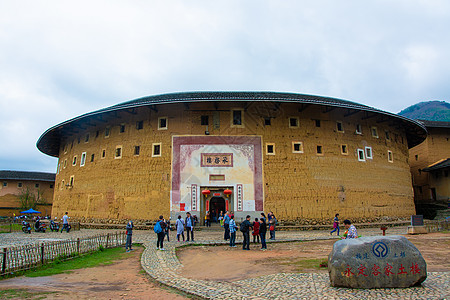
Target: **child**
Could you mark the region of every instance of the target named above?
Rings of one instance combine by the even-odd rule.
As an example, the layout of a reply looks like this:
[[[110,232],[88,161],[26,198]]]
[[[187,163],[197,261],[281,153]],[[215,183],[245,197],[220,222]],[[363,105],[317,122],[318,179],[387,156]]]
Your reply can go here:
[[[185,241],[184,230],[184,221],[181,216],[180,214],[176,222],[177,238],[178,242],[180,242],[180,235],[181,235],[183,239],[183,243]]]
[[[255,217],[255,221],[253,223],[253,233],[252,231],[253,239],[253,243],[256,243],[256,239],[258,244],[259,242],[260,244],[260,238],[259,234],[260,224],[257,217],[256,219]]]

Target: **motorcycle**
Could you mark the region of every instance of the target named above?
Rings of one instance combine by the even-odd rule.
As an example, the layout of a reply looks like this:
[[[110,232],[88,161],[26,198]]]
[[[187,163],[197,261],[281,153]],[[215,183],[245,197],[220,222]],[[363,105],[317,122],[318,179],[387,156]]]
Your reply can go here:
[[[50,222],[50,228],[52,232],[54,231],[58,232],[60,227],[59,228],[59,224],[58,222],[54,222],[52,219]]]
[[[29,225],[30,224],[24,221],[22,221],[22,230],[24,233],[28,233],[31,234],[31,226]]]
[[[43,222],[42,224],[39,220],[37,221],[36,222],[34,228],[36,233],[37,232],[41,232],[45,233],[46,229],[46,226]]]

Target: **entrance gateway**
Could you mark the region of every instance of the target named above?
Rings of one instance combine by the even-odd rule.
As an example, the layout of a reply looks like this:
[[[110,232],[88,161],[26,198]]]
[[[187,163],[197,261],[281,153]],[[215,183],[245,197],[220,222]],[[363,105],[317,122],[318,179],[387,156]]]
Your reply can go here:
[[[172,219],[177,218],[179,214],[183,217],[189,212],[197,217],[202,224],[204,224],[204,217],[207,210],[215,214],[222,209],[234,212],[237,221],[243,220],[247,214],[257,217],[263,210],[262,145],[260,136],[174,136],[172,143],[173,148],[170,209]],[[224,190],[231,190],[231,195],[225,195]],[[203,190],[210,190],[209,194],[203,195]]]

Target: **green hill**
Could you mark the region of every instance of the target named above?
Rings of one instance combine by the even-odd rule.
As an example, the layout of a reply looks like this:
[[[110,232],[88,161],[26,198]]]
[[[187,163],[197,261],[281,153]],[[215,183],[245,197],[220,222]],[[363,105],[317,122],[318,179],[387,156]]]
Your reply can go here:
[[[411,106],[403,110],[398,113],[399,115],[407,117],[411,119],[427,120],[432,121],[443,121],[450,122],[450,103],[443,101],[428,101],[426,102],[421,102],[417,104]]]

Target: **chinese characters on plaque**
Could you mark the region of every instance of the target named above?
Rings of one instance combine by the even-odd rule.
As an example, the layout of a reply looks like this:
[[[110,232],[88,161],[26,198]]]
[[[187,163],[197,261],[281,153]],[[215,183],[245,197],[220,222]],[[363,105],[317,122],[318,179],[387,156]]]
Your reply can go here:
[[[201,167],[233,167],[233,154],[231,153],[202,153],[201,156]]]

